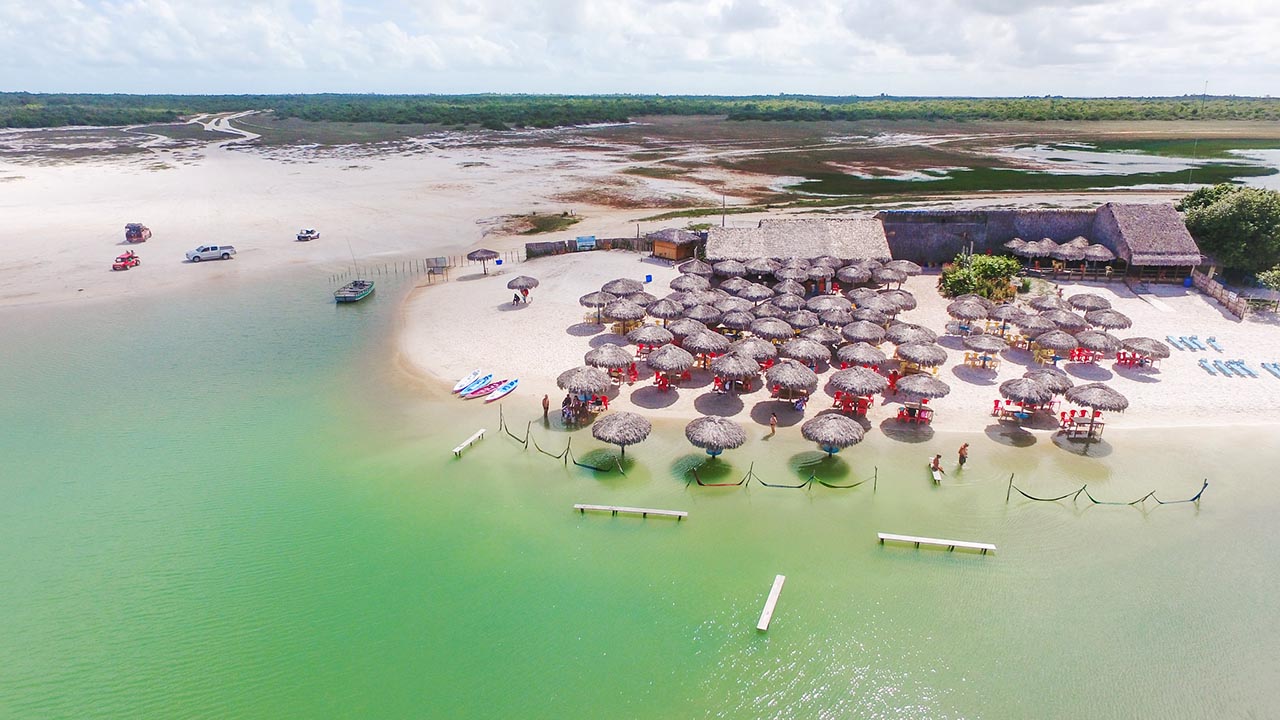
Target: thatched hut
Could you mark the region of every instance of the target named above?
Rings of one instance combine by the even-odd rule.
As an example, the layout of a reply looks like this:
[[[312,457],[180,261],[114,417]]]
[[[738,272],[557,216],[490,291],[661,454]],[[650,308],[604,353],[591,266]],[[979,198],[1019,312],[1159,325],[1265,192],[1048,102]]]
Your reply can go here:
[[[736,423],[724,417],[712,416],[706,416],[695,419],[686,425],[685,434],[690,443],[705,450],[707,454],[713,457],[720,455],[724,450],[737,448],[745,444],[747,437],[744,429]]]
[[[592,434],[595,439],[620,447],[621,454],[625,456],[625,450],[627,446],[637,444],[646,439],[651,431],[652,427],[649,421],[642,416],[635,413],[624,411],[617,411],[605,415],[595,422],[592,427]]]
[[[652,244],[652,252],[654,256],[673,261],[694,257],[701,242],[701,238],[696,234],[686,230],[677,228],[667,228],[654,232],[649,233],[645,236]]]
[[[829,456],[862,441],[865,432],[860,424],[852,419],[836,413],[823,413],[804,423],[801,427],[801,433],[804,438],[817,443]]]

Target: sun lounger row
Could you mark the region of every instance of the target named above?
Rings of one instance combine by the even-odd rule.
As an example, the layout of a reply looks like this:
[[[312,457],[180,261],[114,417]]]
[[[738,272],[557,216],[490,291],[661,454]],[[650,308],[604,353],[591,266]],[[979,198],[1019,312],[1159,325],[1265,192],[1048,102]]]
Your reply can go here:
[[[1196,351],[1206,351],[1210,347],[1220,353],[1224,351],[1217,341],[1215,337],[1208,337],[1203,344],[1197,336],[1178,336],[1166,335],[1166,340],[1169,345],[1175,349],[1179,350]]]

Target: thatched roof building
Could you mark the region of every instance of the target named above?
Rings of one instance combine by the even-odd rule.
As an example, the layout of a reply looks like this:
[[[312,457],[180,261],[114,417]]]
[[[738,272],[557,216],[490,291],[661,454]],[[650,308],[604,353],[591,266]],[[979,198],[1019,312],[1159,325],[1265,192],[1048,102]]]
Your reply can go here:
[[[887,259],[891,257],[882,224],[874,218],[847,218],[843,219],[764,219],[754,228],[710,228],[707,241],[706,256],[711,261],[732,259],[744,261],[762,257],[784,258],[793,256],[810,258],[827,255],[845,260],[866,259]]]
[[[1133,204],[1107,203],[1098,209],[1093,236],[1102,244],[1115,252],[1118,258],[1133,266],[1192,267],[1201,263],[1201,252],[1185,226],[1184,220],[1171,204]]]
[[[645,235],[652,244],[654,256],[674,261],[694,257],[696,253],[697,246],[701,239],[697,234],[682,229],[672,228],[668,228]]]

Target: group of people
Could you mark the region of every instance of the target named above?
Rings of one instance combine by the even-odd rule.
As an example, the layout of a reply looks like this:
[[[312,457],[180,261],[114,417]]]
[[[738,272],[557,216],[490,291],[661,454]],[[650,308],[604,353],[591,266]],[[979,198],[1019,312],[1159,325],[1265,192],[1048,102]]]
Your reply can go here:
[[[958,469],[962,469],[966,463],[969,455],[969,443],[965,443],[958,449]],[[930,464],[930,469],[944,475],[946,474],[941,464],[942,457],[941,454],[935,454]]]
[[[529,290],[526,288],[522,288],[517,292],[513,294],[511,305],[518,305],[522,303],[528,304],[529,300]]]
[[[602,410],[607,410],[609,401],[607,395],[593,395],[567,393],[562,401],[561,409],[562,421],[566,424],[577,424],[584,420],[588,414]],[[549,415],[550,403],[549,396],[544,394],[542,401],[542,406],[544,414],[544,421],[549,421]]]

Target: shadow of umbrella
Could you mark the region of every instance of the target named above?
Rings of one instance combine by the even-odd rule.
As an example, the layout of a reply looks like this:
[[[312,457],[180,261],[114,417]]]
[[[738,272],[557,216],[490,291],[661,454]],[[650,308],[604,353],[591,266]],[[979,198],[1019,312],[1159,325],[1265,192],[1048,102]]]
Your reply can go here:
[[[992,440],[1002,445],[1013,447],[1030,447],[1038,441],[1034,434],[1014,423],[992,423],[985,428],[985,434]]]
[[[1112,379],[1114,373],[1101,366],[1090,363],[1065,363],[1064,371],[1074,377],[1093,382],[1098,382]]]
[[[1112,454],[1113,446],[1105,440],[1097,439],[1089,441],[1069,439],[1064,433],[1057,433],[1053,439],[1053,443],[1059,448],[1076,455],[1095,458],[1103,458]]]
[[[576,337],[588,337],[599,333],[604,330],[604,324],[582,322],[566,327],[566,334]]]
[[[678,392],[674,390],[662,390],[655,386],[650,385],[634,390],[630,395],[630,400],[638,406],[648,409],[656,409],[669,407],[677,401],[679,396]]]
[[[830,455],[821,451],[804,451],[791,456],[787,461],[789,469],[800,479],[807,479],[812,475],[829,482],[845,480],[850,474],[851,468],[847,461],[838,455]]]
[[[776,414],[779,428],[785,428],[797,425],[804,419],[804,414],[795,410],[792,402],[769,399],[757,402],[751,409],[750,416],[753,421],[768,428],[771,414]]]
[[[981,386],[991,386],[996,384],[995,381],[997,374],[995,370],[990,368],[987,369],[977,368],[965,365],[958,365],[951,368],[951,373],[957,378],[970,384]]]
[[[730,482],[737,482],[745,472],[735,469],[732,463],[718,457],[710,457],[702,453],[690,453],[676,458],[671,467],[672,475],[682,482],[695,483],[693,470],[697,470],[697,476],[703,483],[714,484]]]
[[[589,466],[581,469],[593,471],[597,477],[604,477],[611,476],[622,477],[625,472],[633,467],[635,463],[634,458],[622,456],[615,450],[607,448],[596,448],[582,455],[573,454],[576,462]],[[618,472],[621,467],[622,473]]]
[[[916,444],[930,441],[934,436],[934,431],[930,425],[923,425],[899,422],[896,418],[887,418],[880,423],[880,430],[887,437],[898,442]]]
[[[704,415],[727,417],[734,416],[743,410],[745,405],[741,397],[735,393],[723,392],[708,392],[700,395],[694,399],[694,406],[697,411]]]

